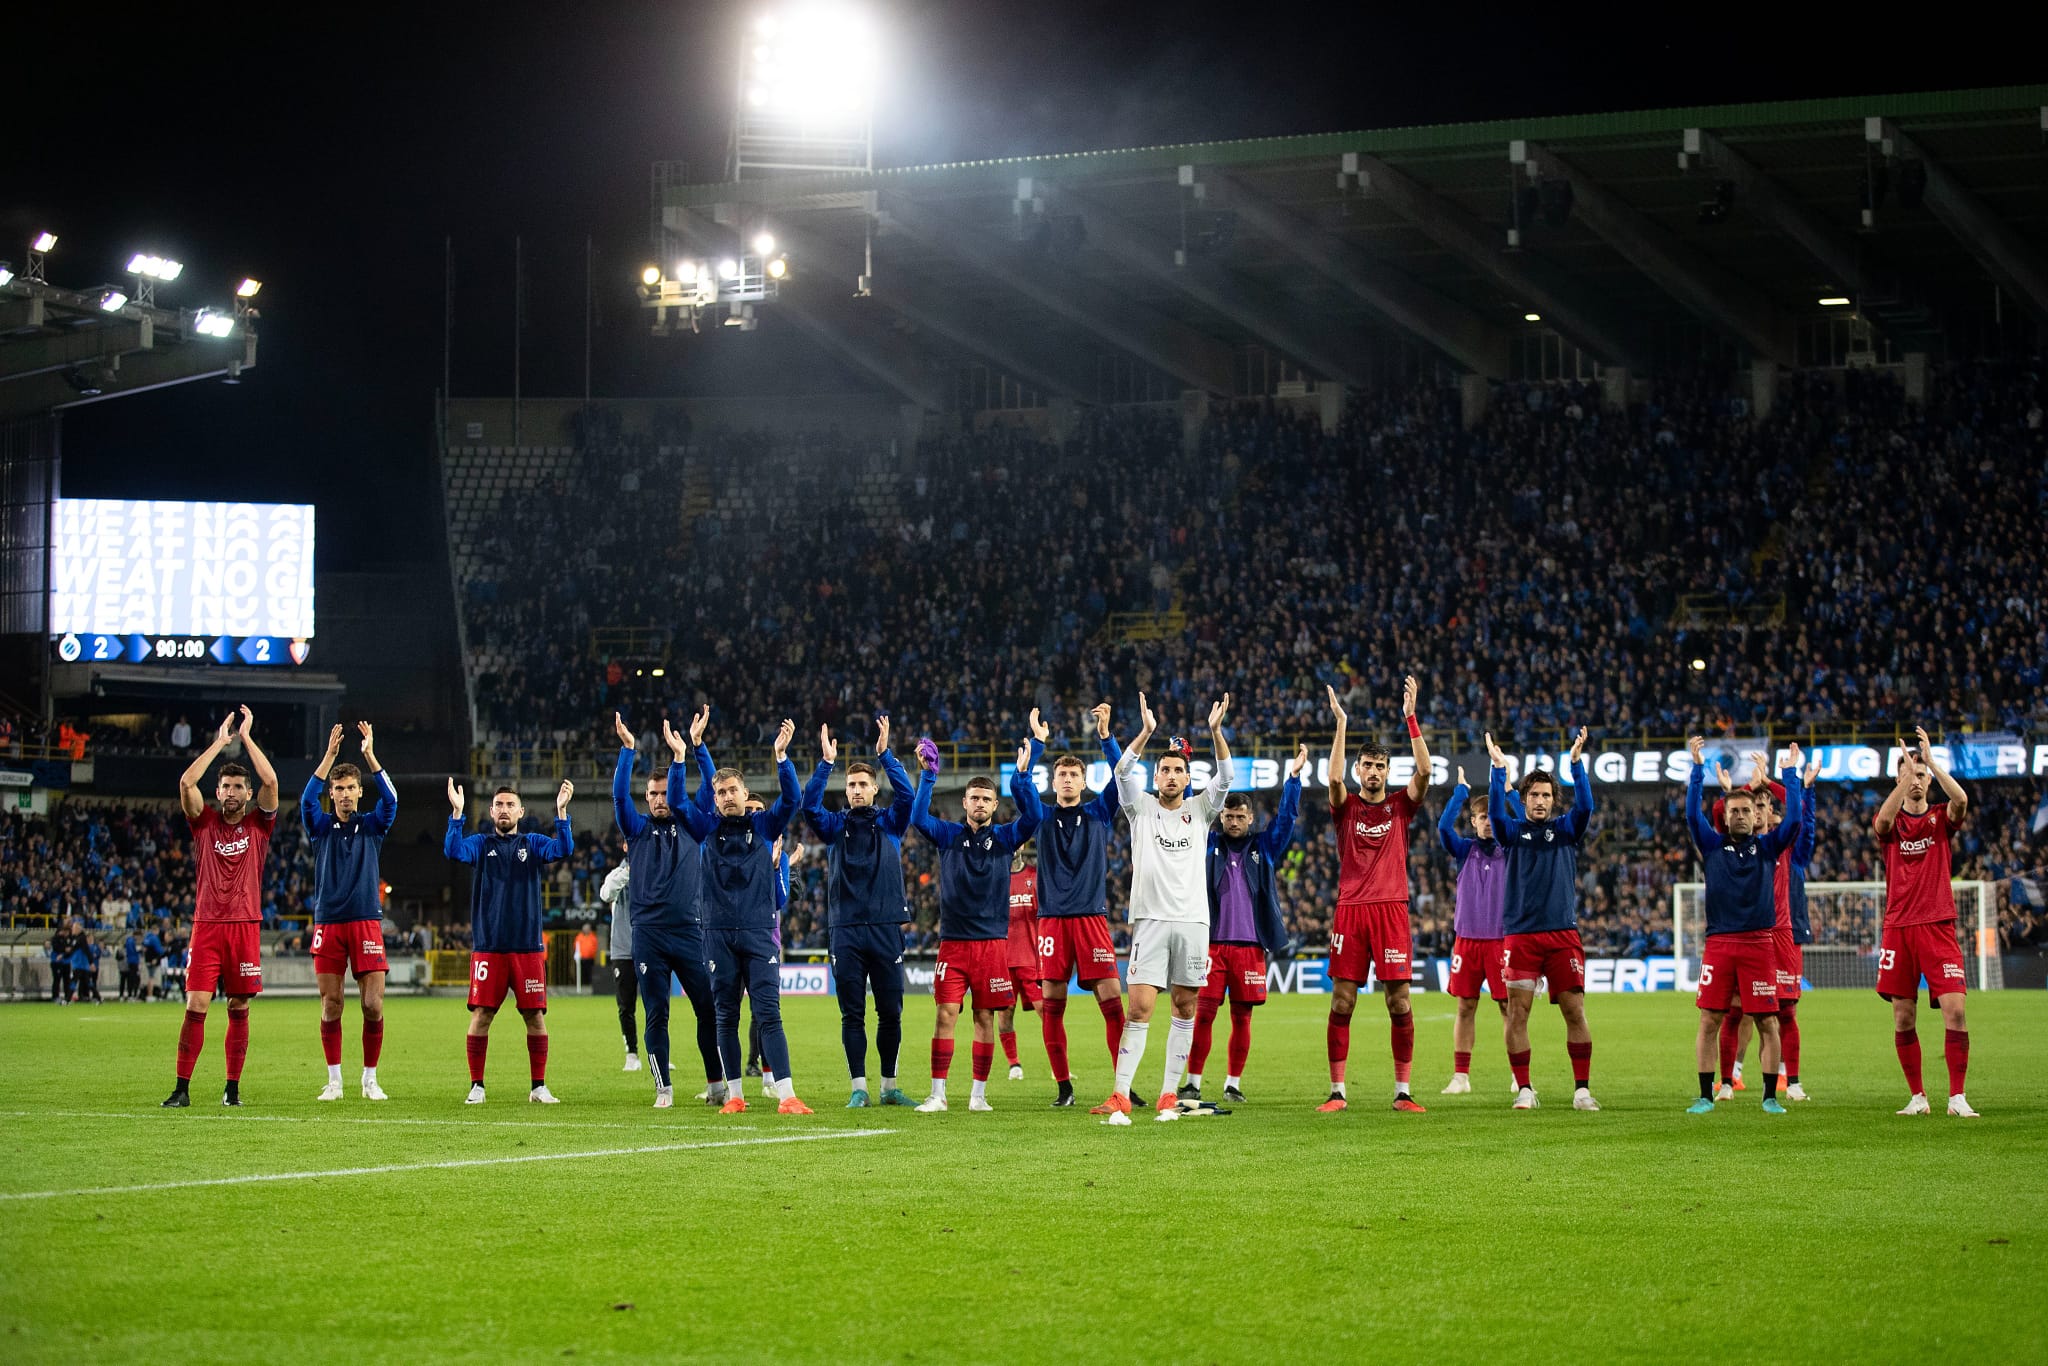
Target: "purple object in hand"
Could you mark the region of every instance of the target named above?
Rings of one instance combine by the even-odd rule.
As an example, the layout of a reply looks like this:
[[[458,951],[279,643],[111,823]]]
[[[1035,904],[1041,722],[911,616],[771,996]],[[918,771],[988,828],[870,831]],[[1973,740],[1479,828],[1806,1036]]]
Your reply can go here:
[[[941,771],[940,753],[937,744],[927,735],[919,740],[916,751],[923,767],[935,776]]]

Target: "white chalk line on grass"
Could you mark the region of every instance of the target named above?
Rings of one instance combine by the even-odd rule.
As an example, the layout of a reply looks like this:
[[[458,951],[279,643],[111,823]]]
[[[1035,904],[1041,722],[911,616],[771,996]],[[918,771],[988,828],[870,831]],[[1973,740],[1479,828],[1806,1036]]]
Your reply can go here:
[[[616,1157],[660,1154],[671,1152],[886,1136],[895,1133],[895,1129],[823,1131],[779,1136],[649,1145],[551,1154],[529,1154],[248,1175],[108,1187],[22,1192],[0,1192],[0,1202],[100,1196],[316,1179]]]
[[[375,1125],[475,1127],[496,1127],[516,1129],[601,1129],[711,1132],[752,1131],[755,1125],[645,1123],[641,1124],[604,1121],[517,1121],[472,1119],[382,1118],[340,1116],[329,1117],[207,1113],[176,1115],[147,1112],[142,1113],[15,1110],[0,1112],[0,1117],[38,1119],[51,1117],[124,1120],[158,1123],[187,1123],[204,1120],[242,1124],[269,1122],[320,1125],[346,1124]]]

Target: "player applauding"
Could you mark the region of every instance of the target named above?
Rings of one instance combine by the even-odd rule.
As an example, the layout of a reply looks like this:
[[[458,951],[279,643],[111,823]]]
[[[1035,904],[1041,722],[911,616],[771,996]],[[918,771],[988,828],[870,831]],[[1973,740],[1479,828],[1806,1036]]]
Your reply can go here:
[[[985,1088],[994,1060],[996,1011],[1015,1004],[1015,988],[1007,962],[1009,871],[1012,856],[1040,826],[1043,810],[1031,776],[1041,751],[1035,738],[1019,748],[1010,790],[1018,816],[1004,825],[992,823],[998,804],[994,779],[979,775],[969,780],[963,796],[965,823],[944,821],[930,814],[933,786],[941,766],[937,745],[927,737],[917,745],[923,771],[913,802],[911,822],[939,850],[940,942],[934,987],[936,1011],[931,1057],[932,1089],[927,1099],[915,1108],[923,1114],[948,1110],[946,1087],[960,1008],[971,992],[973,1085],[969,1110],[990,1111]]]
[[[1489,734],[1484,738],[1492,764],[1487,811],[1493,830],[1509,853],[1503,908],[1503,976],[1509,995],[1505,1038],[1516,1088],[1515,1110],[1536,1109],[1538,1100],[1530,1081],[1529,1017],[1539,981],[1547,980],[1550,1000],[1558,1006],[1566,1024],[1567,1048],[1574,1074],[1574,1110],[1598,1111],[1589,1087],[1592,1044],[1584,1013],[1584,954],[1576,919],[1577,853],[1593,812],[1591,789],[1582,756],[1588,733],[1581,727],[1569,751],[1575,793],[1571,809],[1557,815],[1558,787],[1548,771],[1532,770],[1519,782],[1520,814],[1507,801],[1507,760]]]
[[[1415,714],[1418,685],[1413,675],[1404,680],[1402,706],[1415,767],[1407,787],[1388,793],[1389,752],[1376,744],[1363,747],[1355,771],[1360,791],[1352,795],[1346,777],[1346,714],[1333,688],[1326,689],[1335,727],[1327,778],[1329,800],[1340,858],[1339,894],[1331,938],[1332,1005],[1325,1035],[1332,1094],[1318,1110],[1331,1113],[1347,1109],[1346,1076],[1352,1018],[1360,988],[1376,975],[1385,995],[1396,1089],[1394,1111],[1423,1113],[1409,1091],[1415,1031],[1410,1003],[1412,938],[1407,868],[1408,830],[1430,782],[1431,758]]]
[[[1043,990],[1040,1008],[1042,1036],[1057,1089],[1052,1108],[1069,1108],[1075,1104],[1065,1019],[1070,977],[1092,993],[1104,1020],[1106,1046],[1113,1069],[1126,1021],[1115,950],[1107,920],[1107,853],[1118,806],[1117,785],[1113,782],[1091,798],[1086,787],[1087,763],[1071,752],[1055,759],[1050,777],[1054,800],[1036,836],[1037,964],[1034,970]],[[1122,751],[1109,732],[1110,705],[1103,703],[1090,710],[1101,751],[1113,767]]]
[[[1964,1009],[1967,978],[1959,946],[1951,876],[1951,839],[1968,810],[1968,797],[1959,784],[1935,761],[1926,731],[1916,727],[1917,751],[1901,755],[1896,786],[1875,815],[1873,827],[1885,849],[1887,900],[1881,938],[1877,992],[1892,1004],[1897,1052],[1911,1095],[1900,1115],[1926,1114],[1931,1109],[1924,1093],[1916,1017],[1918,984],[1924,978],[1945,1026],[1944,1052],[1949,1076],[1948,1115],[1977,1117],[1964,1094],[1970,1044]],[[1932,782],[1938,782],[1948,800],[1931,806],[1928,799]]]
[[[1765,1086],[1764,1111],[1772,1115],[1786,1113],[1776,1097],[1780,1044],[1777,1010],[1777,961],[1774,941],[1776,868],[1778,860],[1796,841],[1800,827],[1799,746],[1792,746],[1790,764],[1783,774],[1787,812],[1774,829],[1760,830],[1758,797],[1747,788],[1730,792],[1725,799],[1726,836],[1718,832],[1702,806],[1705,765],[1703,740],[1695,735],[1688,743],[1694,764],[1688,778],[1685,816],[1704,867],[1706,928],[1698,993],[1700,1019],[1696,1042],[1700,1095],[1687,1112],[1710,1113],[1715,1107],[1714,1076],[1720,1029],[1732,1001],[1756,1021]]]
[[[362,758],[377,788],[376,805],[366,814],[359,809],[364,790],[363,774],[353,764],[335,764],[344,732],[339,724],[331,728],[327,749],[301,794],[301,820],[316,851],[317,871],[312,952],[321,1005],[320,1034],[329,1077],[317,1100],[336,1101],[343,1095],[341,1060],[345,969],[354,973],[362,1012],[362,1096],[371,1101],[387,1099],[376,1074],[384,1032],[384,991],[388,969],[382,934],[380,850],[397,814],[397,791],[375,756],[373,727],[366,721],[358,723]],[[324,788],[333,805],[331,815],[321,809],[320,798]]]
[[[557,792],[555,836],[519,832],[525,809],[514,787],[501,785],[491,798],[488,830],[466,835],[464,790],[450,778],[446,788],[452,811],[444,838],[444,855],[452,861],[472,865],[472,947],[468,1004],[471,1015],[466,1038],[471,1085],[466,1104],[485,1102],[485,1067],[490,1027],[509,993],[525,1024],[532,1103],[558,1103],[545,1084],[548,1049],[546,981],[541,888],[544,865],[569,857],[574,846],[567,810],[574,786],[565,780]]]
[[[249,771],[234,763],[224,764],[216,778],[216,808],[207,806],[197,786],[213,759],[235,738],[237,715],[225,717],[215,737],[179,778],[179,798],[193,834],[197,881],[193,931],[185,980],[186,1009],[178,1040],[176,1084],[164,1108],[189,1107],[189,1079],[203,1047],[207,1011],[215,993],[228,997],[224,1106],[240,1106],[239,1083],[248,1047],[250,1004],[262,989],[260,951],[260,901],[263,869],[275,823],[279,797],[276,773],[252,737],[253,715],[245,705],[239,711],[241,741],[258,782],[252,793]]]

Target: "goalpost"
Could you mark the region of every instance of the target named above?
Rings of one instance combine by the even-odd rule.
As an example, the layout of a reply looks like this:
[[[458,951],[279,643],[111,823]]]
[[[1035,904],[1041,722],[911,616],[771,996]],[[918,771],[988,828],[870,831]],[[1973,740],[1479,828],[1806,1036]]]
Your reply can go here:
[[[1804,981],[1813,988],[1852,987],[1875,989],[1886,884],[1880,881],[1860,882],[1807,882],[1806,891],[1814,943],[1803,946]],[[1965,962],[1968,988],[1972,991],[2003,988],[1994,882],[1954,880],[1958,940]],[[1703,882],[1675,883],[1672,894],[1673,956],[1696,972],[1704,931]]]

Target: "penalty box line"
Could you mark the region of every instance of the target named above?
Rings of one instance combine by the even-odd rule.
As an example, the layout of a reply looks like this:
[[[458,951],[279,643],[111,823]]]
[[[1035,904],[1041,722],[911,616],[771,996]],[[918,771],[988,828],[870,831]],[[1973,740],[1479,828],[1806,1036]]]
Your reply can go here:
[[[897,1131],[865,1129],[724,1140],[647,1145],[551,1154],[532,1154],[353,1167],[322,1170],[270,1173],[122,1186],[26,1192],[0,1192],[0,1202],[98,1196],[380,1174],[391,1174],[427,1170],[444,1170],[667,1153],[672,1152],[887,1136]]]

